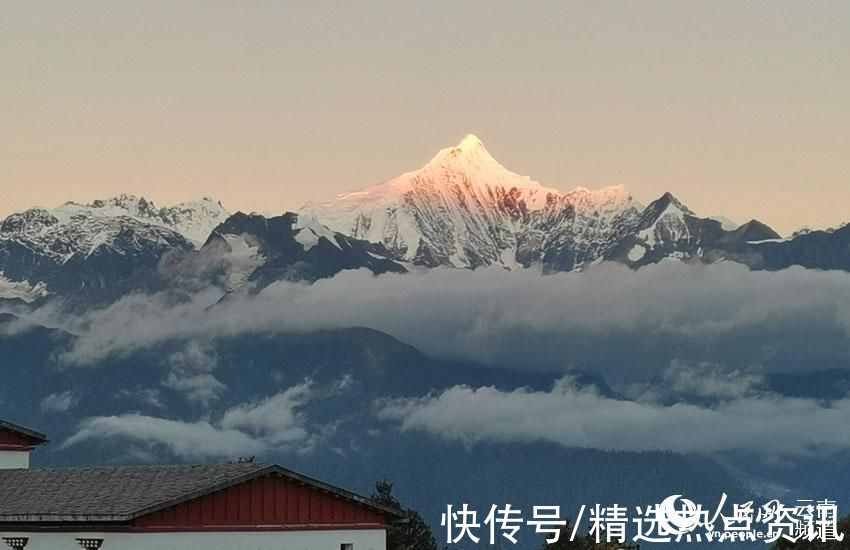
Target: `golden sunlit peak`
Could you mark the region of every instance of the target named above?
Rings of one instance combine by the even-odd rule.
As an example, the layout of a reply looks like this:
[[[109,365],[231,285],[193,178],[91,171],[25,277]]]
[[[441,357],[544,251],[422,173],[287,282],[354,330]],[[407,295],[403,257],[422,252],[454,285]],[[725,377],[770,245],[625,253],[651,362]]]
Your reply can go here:
[[[439,151],[430,162],[442,165],[454,165],[459,162],[466,166],[471,164],[476,166],[493,165],[498,164],[489,153],[480,139],[476,135],[469,133],[456,145]]]
[[[482,149],[484,146],[481,140],[474,134],[470,133],[465,136],[462,141],[455,147],[464,151],[470,151],[475,150]]]

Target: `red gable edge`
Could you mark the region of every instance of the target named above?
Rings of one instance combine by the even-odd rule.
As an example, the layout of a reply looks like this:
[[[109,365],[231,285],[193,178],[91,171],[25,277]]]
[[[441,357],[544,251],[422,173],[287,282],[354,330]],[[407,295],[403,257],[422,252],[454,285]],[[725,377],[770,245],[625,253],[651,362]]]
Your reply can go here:
[[[47,437],[43,434],[6,421],[0,420],[0,450],[29,450],[40,445],[46,444],[48,441]]]

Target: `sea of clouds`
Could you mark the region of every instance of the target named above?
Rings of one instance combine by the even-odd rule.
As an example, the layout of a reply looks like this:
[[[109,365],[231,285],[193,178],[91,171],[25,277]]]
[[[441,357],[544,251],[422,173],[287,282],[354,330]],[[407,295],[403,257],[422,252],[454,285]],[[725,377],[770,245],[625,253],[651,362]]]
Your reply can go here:
[[[408,400],[388,397],[373,404],[373,419],[407,430],[472,444],[482,441],[549,441],[566,445],[622,450],[666,450],[702,453],[744,450],[792,456],[850,448],[850,398],[780,395],[764,382],[772,373],[811,373],[850,366],[850,274],[792,268],[776,272],[752,271],[736,263],[694,266],[678,262],[664,262],[635,271],[616,264],[603,264],[583,272],[543,275],[535,270],[430,270],[401,275],[351,271],[311,284],[277,282],[260,291],[224,294],[213,287],[189,294],[130,294],[108,307],[73,316],[48,307],[33,313],[29,320],[73,332],[78,337],[61,358],[66,366],[83,366],[166,342],[207,342],[254,333],[297,332],[364,326],[385,332],[433,357],[467,361],[499,368],[551,373],[555,383],[549,391],[458,386]],[[130,415],[89,419],[68,444],[94,437],[142,437],[168,445],[193,432],[222,445],[191,445],[192,452],[214,455],[245,436],[259,449],[306,441],[305,419],[309,412],[310,386],[293,386],[290,392],[222,412],[218,421],[199,424]],[[212,368],[192,368],[192,347],[187,347],[186,357],[175,359],[168,383],[203,403],[215,402],[217,388]],[[575,385],[570,373],[578,371],[602,375],[617,395]]]

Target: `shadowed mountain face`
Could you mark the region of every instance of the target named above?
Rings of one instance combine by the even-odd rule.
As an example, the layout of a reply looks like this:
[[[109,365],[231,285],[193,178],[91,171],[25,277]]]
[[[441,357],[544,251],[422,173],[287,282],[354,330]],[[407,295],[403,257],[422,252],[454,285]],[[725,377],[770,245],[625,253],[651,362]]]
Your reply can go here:
[[[236,282],[240,275],[255,288],[262,288],[277,280],[311,282],[332,276],[346,269],[367,269],[376,274],[391,272],[402,273],[406,271],[403,266],[389,258],[389,253],[382,245],[359,241],[331,231],[322,226],[299,222],[299,216],[291,213],[269,218],[254,214],[250,215],[236,213],[216,228],[201,250],[200,254],[212,257],[229,256],[233,258],[232,269],[226,276],[231,283]],[[250,272],[244,269],[245,262],[239,265],[240,253],[243,260],[247,254],[254,261]]]
[[[787,240],[763,241],[752,245],[752,251],[755,256],[753,263],[754,267],[765,269],[775,270],[797,265],[812,269],[826,269],[850,271],[850,224],[833,230],[817,230],[804,233]]]

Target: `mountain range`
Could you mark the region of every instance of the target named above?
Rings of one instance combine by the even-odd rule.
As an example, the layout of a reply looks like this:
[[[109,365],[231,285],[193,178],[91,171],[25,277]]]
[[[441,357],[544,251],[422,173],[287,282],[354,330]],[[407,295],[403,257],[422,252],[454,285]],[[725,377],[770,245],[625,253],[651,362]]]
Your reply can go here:
[[[850,229],[811,231],[785,239],[761,221],[753,220],[737,227],[717,218],[699,216],[669,191],[644,207],[622,185],[595,190],[580,187],[568,192],[546,186],[501,166],[475,135],[468,135],[456,146],[443,149],[421,168],[355,192],[341,194],[330,202],[306,204],[302,209],[275,217],[230,212],[211,198],[162,208],[145,199],[127,194],[86,204],[66,203],[55,209],[34,208],[10,215],[0,223],[0,300],[38,304],[52,297],[73,297],[72,302],[106,303],[129,291],[165,287],[176,281],[169,269],[190,266],[195,283],[213,283],[226,289],[263,286],[275,280],[317,280],[347,269],[367,268],[375,273],[433,267],[474,268],[493,266],[511,269],[538,267],[545,272],[582,270],[601,261],[615,261],[636,268],[670,258],[690,262],[737,261],[756,269],[779,269],[797,264],[810,268],[850,270]]]

